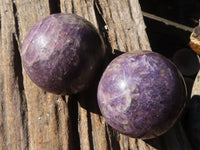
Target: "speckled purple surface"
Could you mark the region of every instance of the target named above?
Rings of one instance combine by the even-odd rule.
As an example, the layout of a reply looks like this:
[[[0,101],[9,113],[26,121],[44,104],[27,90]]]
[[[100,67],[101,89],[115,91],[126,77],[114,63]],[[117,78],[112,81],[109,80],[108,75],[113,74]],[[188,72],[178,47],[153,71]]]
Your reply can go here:
[[[135,138],[144,138],[144,139],[156,137],[167,131],[175,122],[180,115],[184,107],[186,100],[186,88],[182,76],[174,65],[167,59],[156,53],[148,51],[138,51],[123,54],[112,61],[108,66],[103,74],[98,87],[98,103],[102,114],[106,119],[107,122],[114,128],[120,132]]]
[[[58,94],[67,94],[76,93],[86,88],[95,77],[97,73],[98,68],[103,59],[105,54],[105,50],[103,42],[100,36],[94,26],[90,23],[84,19],[76,15],[72,14],[65,14],[60,13],[51,15],[36,23],[26,37],[23,44],[21,53],[23,66],[25,70],[29,76],[37,85],[45,90]]]

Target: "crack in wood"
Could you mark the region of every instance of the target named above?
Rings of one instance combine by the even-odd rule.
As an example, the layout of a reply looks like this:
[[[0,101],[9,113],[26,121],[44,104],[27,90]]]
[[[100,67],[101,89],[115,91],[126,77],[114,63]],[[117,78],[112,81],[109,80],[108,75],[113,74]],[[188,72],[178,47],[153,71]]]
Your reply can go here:
[[[99,30],[100,33],[103,38],[106,48],[106,52],[109,54],[113,52],[110,42],[109,38],[108,31],[105,27],[107,26],[105,21],[103,17],[101,16],[103,16],[103,12],[100,4],[98,0],[94,0],[94,9],[96,17]]]
[[[73,95],[69,96],[68,102],[69,116],[68,124],[69,126],[69,149],[72,150],[80,150],[80,140],[78,130],[78,107],[77,96],[79,95]]]
[[[89,112],[87,110],[87,117],[88,123],[88,127],[89,141],[91,150],[94,150],[94,147],[92,135],[92,127],[91,116]]]
[[[49,0],[49,4],[50,14],[59,13],[61,12],[60,5],[60,0]]]
[[[15,38],[19,45],[18,39],[19,37],[19,26],[18,22],[19,24],[18,19],[18,14],[16,5],[14,1],[12,3],[13,8],[13,12],[15,24],[15,30],[17,37],[18,38]]]
[[[20,106],[21,119],[23,128],[24,139],[25,145],[25,149],[28,149],[29,147],[29,139],[28,122],[28,115],[27,102],[25,97],[24,88],[23,78],[22,71],[22,66],[20,54],[19,49],[19,30],[18,17],[17,8],[14,1],[12,2],[13,8],[15,26],[15,30],[16,34],[13,34],[13,38],[14,56],[14,69],[15,77],[18,83],[19,93],[21,103]]]
[[[110,150],[119,150],[120,149],[119,138],[120,134],[118,134],[118,132],[112,129],[112,127],[107,124],[106,127],[106,137],[108,142],[108,146]]]

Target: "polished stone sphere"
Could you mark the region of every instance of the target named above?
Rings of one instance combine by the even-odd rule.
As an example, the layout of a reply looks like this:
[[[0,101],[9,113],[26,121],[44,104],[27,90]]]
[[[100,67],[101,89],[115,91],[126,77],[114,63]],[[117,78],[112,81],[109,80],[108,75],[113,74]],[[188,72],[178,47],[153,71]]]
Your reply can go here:
[[[83,18],[74,14],[59,13],[48,16],[42,20],[36,23],[27,35],[24,40],[21,52],[22,62],[24,68],[26,72],[33,82],[46,91],[58,94],[74,94],[79,92],[87,88],[93,81],[97,76],[98,71],[100,66],[103,61],[105,53],[105,49],[103,41],[96,28],[89,22]]]
[[[102,114],[105,118],[109,125],[121,133],[134,138],[140,138],[147,139],[156,137],[162,134],[172,127],[181,114],[185,104],[187,94],[185,84],[182,76],[175,65],[171,61],[157,53],[149,51],[135,51],[133,52],[128,52],[121,55],[114,59],[107,67],[102,76],[98,86],[98,103]]]

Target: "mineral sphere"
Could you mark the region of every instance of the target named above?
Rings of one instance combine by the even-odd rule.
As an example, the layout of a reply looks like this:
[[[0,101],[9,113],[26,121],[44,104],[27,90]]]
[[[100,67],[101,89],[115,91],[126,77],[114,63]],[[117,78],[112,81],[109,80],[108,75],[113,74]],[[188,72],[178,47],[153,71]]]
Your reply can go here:
[[[24,68],[26,72],[33,82],[43,89],[50,92],[58,94],[73,94],[81,91],[88,87],[95,78],[101,63],[104,58],[105,53],[105,49],[103,41],[101,37],[95,27],[89,22],[81,17],[74,14],[59,13],[51,15],[36,23],[27,35],[23,43],[21,52],[22,62]]]
[[[183,78],[181,74],[176,67],[171,61],[157,53],[149,51],[136,51],[134,52],[128,52],[121,55],[114,59],[107,67],[102,76],[98,86],[98,103],[102,114],[105,118],[109,125],[121,133],[134,138],[138,138],[147,139],[156,137],[162,134],[172,127],[180,115],[185,105],[187,92]]]

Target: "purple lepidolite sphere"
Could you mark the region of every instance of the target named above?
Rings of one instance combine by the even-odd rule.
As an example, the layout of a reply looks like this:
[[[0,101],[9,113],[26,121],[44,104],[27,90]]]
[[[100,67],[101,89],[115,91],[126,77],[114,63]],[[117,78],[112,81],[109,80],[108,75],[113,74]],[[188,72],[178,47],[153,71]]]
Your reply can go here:
[[[84,19],[74,14],[59,13],[51,15],[36,23],[30,31],[24,40],[21,53],[23,66],[28,75],[34,83],[45,90],[51,92],[58,94],[73,94],[81,91],[88,87],[89,85],[96,76],[99,67],[104,57],[105,53],[105,49],[103,41],[101,37],[96,29],[91,23]]]
[[[137,51],[133,52],[129,52],[121,55],[116,58],[108,65],[101,78],[98,88],[98,103],[102,114],[111,126],[123,134],[136,138],[142,138],[144,139],[153,138],[162,134],[172,127],[180,115],[184,107],[186,100],[186,88],[182,76],[175,66],[171,61],[157,53],[149,51]]]

